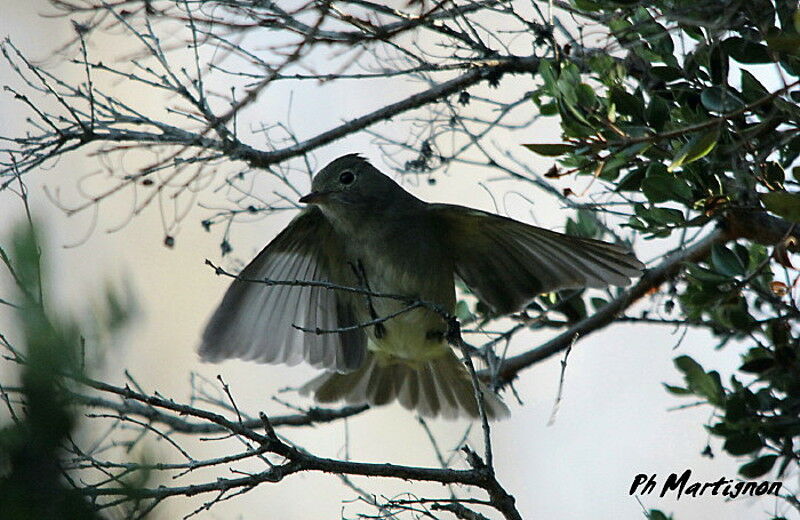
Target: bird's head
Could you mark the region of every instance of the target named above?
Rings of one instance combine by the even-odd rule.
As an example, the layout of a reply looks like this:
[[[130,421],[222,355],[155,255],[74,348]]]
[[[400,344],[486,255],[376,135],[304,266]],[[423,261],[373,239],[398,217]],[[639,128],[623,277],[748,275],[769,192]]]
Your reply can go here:
[[[345,208],[354,206],[367,207],[371,206],[377,209],[388,205],[405,191],[391,179],[374,167],[365,159],[357,154],[350,154],[341,157],[331,162],[316,174],[312,182],[311,192],[299,199],[301,203],[315,204],[324,208],[333,209],[337,207]]]

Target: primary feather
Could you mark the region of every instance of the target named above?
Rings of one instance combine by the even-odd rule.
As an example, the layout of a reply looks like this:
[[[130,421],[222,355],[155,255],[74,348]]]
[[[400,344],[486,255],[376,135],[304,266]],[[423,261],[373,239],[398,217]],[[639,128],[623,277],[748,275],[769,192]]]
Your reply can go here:
[[[263,280],[284,281],[312,281],[331,282],[346,286],[356,285],[355,278],[339,265],[343,256],[340,239],[317,207],[311,207],[300,213],[242,272],[229,288],[205,329],[199,351],[203,360],[217,362],[231,357],[265,363],[283,363],[294,365],[303,360],[316,367],[343,372],[352,371],[361,365],[366,347],[366,338],[361,330],[329,334],[306,333],[292,325],[308,329],[337,329],[357,325],[351,294],[318,287],[263,284]]]

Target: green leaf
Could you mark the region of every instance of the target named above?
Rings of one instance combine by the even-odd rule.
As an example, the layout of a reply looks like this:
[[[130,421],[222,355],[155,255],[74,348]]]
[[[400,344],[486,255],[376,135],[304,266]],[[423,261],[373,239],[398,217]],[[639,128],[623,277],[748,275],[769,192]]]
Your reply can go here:
[[[712,246],[711,257],[712,263],[716,271],[722,274],[732,277],[744,275],[746,271],[745,265],[737,255],[723,244],[715,244]]]
[[[764,205],[769,211],[778,215],[792,222],[796,223],[800,222],[800,193],[792,193],[784,191],[775,191],[761,194],[759,196]]]
[[[746,247],[740,244],[737,244],[737,249],[740,247],[746,251],[746,254],[740,253],[740,257],[748,257],[748,270],[752,271],[758,268],[762,262],[765,262],[768,255],[766,247],[760,244],[751,244]]]
[[[716,272],[709,270],[693,264],[689,264],[687,267],[688,274],[693,278],[699,281],[714,284],[718,284],[728,282],[730,281],[728,277],[721,275]]]
[[[675,358],[674,363],[678,369],[688,376],[689,374],[704,373],[702,366],[690,357],[691,356],[683,355]]]
[[[645,223],[641,220],[635,217],[629,217],[628,222],[622,225],[637,230],[642,231],[646,231],[648,227]]]
[[[648,168],[646,178],[642,181],[641,186],[642,191],[649,201],[654,203],[672,200],[681,201],[687,201],[691,198],[692,194],[691,188],[685,180],[668,173],[666,167],[661,163],[653,163]]]
[[[646,112],[647,122],[657,131],[661,131],[670,118],[670,108],[668,103],[661,96],[653,96]]]
[[[590,302],[592,306],[595,310],[598,310],[604,307],[608,303],[606,299],[598,297],[595,297],[591,298]]]
[[[538,69],[538,73],[542,79],[546,88],[551,95],[555,96],[557,77],[556,72],[550,60],[541,60]]]
[[[539,106],[539,113],[543,116],[552,116],[558,114],[558,104],[554,100],[550,102]]]
[[[742,69],[741,74],[741,89],[744,100],[748,103],[752,103],[769,95],[769,91],[759,82],[753,74],[746,70]]]
[[[641,96],[637,96],[629,93],[622,89],[618,88],[612,88],[610,92],[609,98],[615,105],[619,113],[629,116],[635,120],[639,121],[643,120],[644,108],[644,102]]]
[[[732,58],[741,63],[746,64],[755,64],[770,63],[774,61],[770,55],[769,50],[765,45],[758,43],[739,37],[732,37],[723,41],[722,45],[725,50]]]
[[[669,33],[664,26],[656,22],[652,15],[642,5],[636,9],[631,19],[634,23],[633,27],[650,45],[657,58],[664,60],[673,57],[674,45]]]
[[[660,510],[650,509],[646,514],[647,520],[672,520],[672,516],[668,516]]]
[[[730,60],[721,45],[713,45],[709,50],[709,69],[711,76],[711,82],[715,85],[723,85],[727,84]]]
[[[734,303],[722,303],[713,308],[712,315],[719,324],[730,329],[734,329],[738,331],[744,331],[750,328],[753,318],[748,312],[746,305],[740,302]]]
[[[762,448],[763,444],[760,438],[757,434],[751,433],[750,434],[740,433],[731,436],[727,438],[723,446],[723,449],[732,455],[739,456],[754,452]]]
[[[742,419],[749,413],[743,397],[738,391],[727,398],[724,417],[726,422],[730,423],[734,423]],[[732,378],[733,382],[737,382],[733,376]]]
[[[683,73],[681,69],[677,67],[669,66],[655,66],[650,69],[651,73],[657,78],[667,83],[678,80],[683,78]]]
[[[573,145],[561,143],[545,144],[538,144],[535,143],[531,144],[522,144],[527,148],[537,154],[550,157],[560,156],[574,151],[575,147]]]
[[[647,45],[642,44],[640,45],[634,45],[631,49],[637,56],[646,61],[651,63],[656,62],[663,61],[661,57],[658,53],[651,51]]]
[[[716,145],[719,137],[719,129],[715,128],[703,134],[698,134],[685,144],[674,158],[667,170],[671,172],[678,168],[695,161],[703,157],[712,151]]]
[[[593,88],[589,85],[585,83],[579,83],[576,88],[576,93],[579,105],[587,110],[591,110],[597,107],[598,103],[597,96]]]
[[[600,178],[607,181],[614,181],[619,175],[621,168],[625,167],[629,164],[630,160],[624,153],[620,153],[613,156],[605,161],[599,174]]]
[[[681,29],[684,32],[690,37],[695,40],[699,42],[705,42],[705,37],[700,27],[692,25],[691,19],[687,19],[687,23],[679,24],[678,25]]]
[[[631,29],[632,26],[631,22],[624,18],[615,16],[608,21],[608,27],[616,37],[622,41],[629,41],[633,39],[633,32]]]
[[[792,76],[796,77],[800,76],[800,57],[794,56],[785,55],[781,61],[779,62],[781,67]]]
[[[593,54],[587,57],[587,64],[592,72],[596,75],[599,81],[608,87],[619,84],[627,73],[623,65],[615,60],[612,56],[605,54]]]
[[[701,102],[708,110],[721,113],[733,111],[745,106],[744,102],[739,98],[729,89],[718,86],[713,86],[704,90],[701,95]]]
[[[739,473],[746,478],[756,478],[765,474],[771,470],[774,464],[777,459],[777,455],[766,455],[757,458],[754,460],[740,467]]]
[[[597,238],[601,231],[596,216],[592,211],[584,209],[579,209],[577,213],[577,219],[575,222],[574,235],[589,238]]]
[[[644,168],[638,168],[625,175],[616,185],[615,191],[619,192],[624,191],[639,191],[641,187],[641,184],[645,176],[645,172]]]
[[[740,371],[745,372],[759,374],[775,367],[775,360],[770,357],[761,357],[743,363],[739,368]]]
[[[647,221],[652,224],[661,226],[672,225],[679,225],[684,223],[685,219],[682,211],[673,208],[645,207],[642,205],[637,205],[634,209],[636,215],[642,219]]]
[[[595,11],[599,10],[603,7],[596,2],[589,0],[572,0],[572,4],[578,9],[585,11]]]
[[[684,355],[679,357],[674,360],[676,367],[683,372],[688,388],[697,394],[706,398],[712,404],[717,405],[721,405],[724,399],[724,394],[718,374],[715,372],[706,373],[703,369],[701,365],[688,356]]]
[[[649,201],[655,203],[664,202],[670,200],[672,197],[671,179],[666,175],[648,175],[642,182],[641,187],[642,191]]]
[[[664,383],[662,383],[666,390],[671,393],[675,395],[690,395],[693,393],[689,389],[682,387],[671,385]]]
[[[769,185],[782,185],[785,181],[785,172],[779,163],[772,161],[767,163],[763,169],[764,173],[764,177]]]
[[[576,137],[583,137],[595,132],[594,127],[585,117],[585,111],[579,106],[580,102],[579,92],[583,89],[580,88],[580,73],[575,65],[570,64],[562,68],[561,73],[557,81],[553,95],[558,98],[562,120],[562,127]]]

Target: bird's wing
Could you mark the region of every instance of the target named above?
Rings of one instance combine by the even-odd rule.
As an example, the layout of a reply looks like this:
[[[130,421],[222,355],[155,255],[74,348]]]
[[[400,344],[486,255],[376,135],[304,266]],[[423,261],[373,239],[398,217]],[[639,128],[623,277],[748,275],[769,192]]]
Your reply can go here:
[[[230,286],[206,327],[199,352],[205,361],[220,361],[231,357],[266,363],[284,363],[292,365],[304,360],[315,367],[345,372],[358,368],[364,359],[366,338],[362,329],[320,334],[298,330],[295,325],[306,329],[339,329],[357,324],[353,294],[341,291],[317,287],[261,284],[264,279],[284,281],[323,281],[345,286],[358,286],[355,276],[348,270],[341,239],[318,208],[310,207],[301,212],[276,238],[267,245]]]
[[[430,204],[429,209],[441,228],[444,244],[453,256],[456,273],[482,301],[501,314],[517,311],[538,294],[566,288],[603,287],[610,285],[624,286],[630,284],[630,278],[640,275],[644,265],[625,249],[617,245],[591,239],[570,236],[526,224],[504,217],[464,207],[444,204]]]

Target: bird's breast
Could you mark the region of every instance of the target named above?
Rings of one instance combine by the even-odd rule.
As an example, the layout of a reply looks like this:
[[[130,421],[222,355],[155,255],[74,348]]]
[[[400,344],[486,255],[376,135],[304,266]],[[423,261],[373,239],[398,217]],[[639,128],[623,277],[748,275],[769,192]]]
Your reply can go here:
[[[357,310],[360,321],[364,322],[391,317],[375,326],[368,327],[369,347],[380,361],[386,363],[401,362],[412,365],[436,358],[444,354],[448,348],[444,340],[447,325],[440,314],[424,306],[406,310],[414,301],[437,305],[451,313],[455,305],[454,273],[453,267],[435,239],[418,230],[415,235],[404,232],[384,235],[380,240],[362,240],[351,244],[350,253],[356,267],[362,270],[364,281],[372,292],[406,296],[413,301],[409,302],[383,297],[359,298]]]

